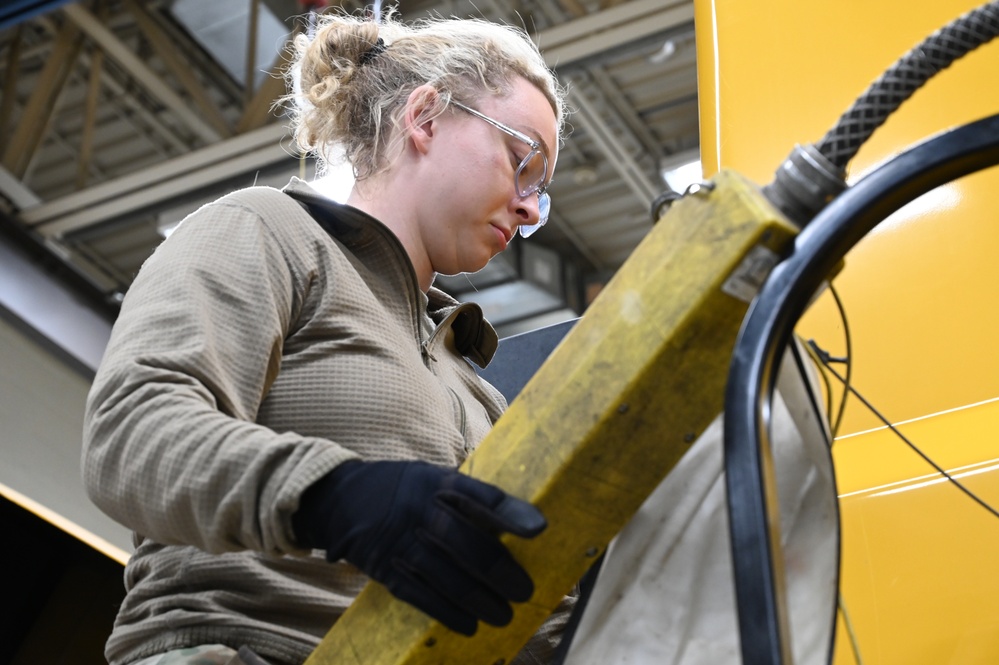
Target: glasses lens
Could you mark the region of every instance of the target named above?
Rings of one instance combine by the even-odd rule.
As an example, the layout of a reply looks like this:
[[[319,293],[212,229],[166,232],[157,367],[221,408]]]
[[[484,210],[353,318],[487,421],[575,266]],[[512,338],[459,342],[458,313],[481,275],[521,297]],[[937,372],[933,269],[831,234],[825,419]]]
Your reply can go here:
[[[548,193],[546,192],[539,195],[539,226],[544,225],[547,221],[549,216],[551,204],[551,199]]]
[[[520,196],[526,196],[538,190],[546,178],[547,172],[547,160],[543,152],[536,150],[532,150],[526,158],[521,162],[516,175],[516,182]]]
[[[550,211],[551,201],[550,197],[547,193],[539,194],[539,222],[533,225],[520,225],[519,232],[522,237],[526,238],[532,235],[543,226],[544,226],[548,219]]]

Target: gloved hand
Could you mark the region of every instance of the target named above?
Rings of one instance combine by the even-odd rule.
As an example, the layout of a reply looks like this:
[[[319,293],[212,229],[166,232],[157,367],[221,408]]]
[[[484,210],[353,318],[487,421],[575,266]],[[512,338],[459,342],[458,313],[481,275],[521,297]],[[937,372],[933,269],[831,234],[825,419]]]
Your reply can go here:
[[[394,596],[411,604],[457,632],[472,636],[479,620],[499,627],[509,624],[513,614],[510,602],[525,602],[533,593],[533,581],[497,538],[502,531],[522,537],[536,537],[547,525],[545,518],[533,505],[508,495],[498,488],[452,470],[421,462],[403,461],[362,462],[354,460],[342,464],[307,489],[293,518],[294,533],[302,545],[326,550],[327,561],[346,560],[386,586]]]

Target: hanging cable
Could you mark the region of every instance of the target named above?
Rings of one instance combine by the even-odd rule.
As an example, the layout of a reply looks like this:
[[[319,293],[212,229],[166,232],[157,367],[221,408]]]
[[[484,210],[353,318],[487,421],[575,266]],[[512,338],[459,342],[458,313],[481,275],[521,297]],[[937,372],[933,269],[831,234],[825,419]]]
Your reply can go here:
[[[858,641],[851,621],[841,593],[837,594],[837,603],[842,614],[856,665],[863,665]]]
[[[847,386],[848,390],[877,418],[917,454],[947,480],[953,484],[970,498],[987,510],[994,516],[999,518],[999,512],[969,489],[932,459],[921,449],[907,437],[877,409],[853,386]],[[833,368],[827,365],[827,369],[839,380],[846,385],[846,379],[838,374]]]
[[[828,373],[822,360],[819,356],[813,339],[808,341],[805,347],[815,366],[824,385],[826,398],[826,405],[825,412],[826,418],[830,418],[833,408],[832,386],[828,376]],[[831,434],[829,444],[831,446],[835,437]],[[830,431],[832,429],[830,423]]]
[[[835,419],[831,420],[832,439],[835,440],[843,418],[851,381],[853,363],[852,344],[851,336],[846,312],[841,299],[835,287],[830,283],[828,288],[838,311],[844,330],[845,356],[841,358],[834,357],[817,345],[814,340],[808,340],[808,347],[812,354],[821,365],[828,369],[831,362],[841,363],[845,365],[845,375],[844,388]],[[828,417],[832,418],[831,410]]]

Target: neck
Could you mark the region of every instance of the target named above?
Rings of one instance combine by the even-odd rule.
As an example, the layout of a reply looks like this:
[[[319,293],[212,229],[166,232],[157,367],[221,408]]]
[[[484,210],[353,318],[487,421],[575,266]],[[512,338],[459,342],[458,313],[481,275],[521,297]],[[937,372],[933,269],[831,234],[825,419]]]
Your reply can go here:
[[[426,293],[434,280],[435,274],[422,241],[417,232],[418,227],[414,218],[417,209],[414,201],[409,201],[406,196],[407,188],[392,188],[390,174],[381,174],[359,184],[355,183],[346,203],[376,218],[392,231],[404,248],[415,270],[420,290]]]

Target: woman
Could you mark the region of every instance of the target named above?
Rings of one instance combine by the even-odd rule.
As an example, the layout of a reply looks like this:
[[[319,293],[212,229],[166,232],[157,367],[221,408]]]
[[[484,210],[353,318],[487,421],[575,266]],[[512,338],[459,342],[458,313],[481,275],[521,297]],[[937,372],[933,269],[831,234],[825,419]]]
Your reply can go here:
[[[312,40],[299,36],[293,76],[299,94],[295,123],[298,142],[323,157],[334,147],[343,150],[359,176],[346,205],[333,204],[297,180],[281,191],[257,187],[231,194],[193,213],[144,265],[127,295],[87,406],[83,471],[90,496],[103,510],[135,531],[136,550],[126,569],[127,594],[105,653],[112,665],[225,662],[243,645],[275,664],[301,664],[370,577],[456,631],[472,634],[480,621],[501,626],[510,620],[512,603],[528,600],[532,582],[497,539],[500,531],[531,538],[546,526],[535,507],[454,471],[506,407],[497,391],[479,379],[466,359],[484,366],[496,348],[496,336],[475,305],[460,305],[431,287],[435,274],[479,270],[514,237],[544,224],[563,119],[563,93],[526,34],[480,21],[439,20],[408,27],[391,19],[381,25],[346,16],[324,16]],[[519,655],[520,663],[544,662],[550,655],[563,617],[554,617]]]

